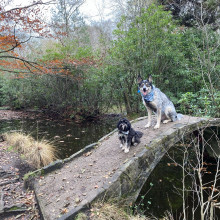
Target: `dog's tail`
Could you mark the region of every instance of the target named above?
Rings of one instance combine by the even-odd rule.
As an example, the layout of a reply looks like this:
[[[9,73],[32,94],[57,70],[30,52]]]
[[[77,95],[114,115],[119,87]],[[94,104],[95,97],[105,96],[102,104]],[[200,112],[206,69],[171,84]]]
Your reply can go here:
[[[177,116],[177,120],[181,120],[183,117],[183,115],[178,113]]]
[[[143,133],[139,131],[136,131],[137,134],[140,139],[143,135]]]

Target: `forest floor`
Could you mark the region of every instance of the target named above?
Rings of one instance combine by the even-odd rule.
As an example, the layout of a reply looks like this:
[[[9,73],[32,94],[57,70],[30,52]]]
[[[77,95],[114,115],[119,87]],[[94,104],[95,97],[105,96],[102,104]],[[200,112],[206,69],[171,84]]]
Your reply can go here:
[[[25,174],[34,169],[24,160],[20,156],[17,152],[13,152],[9,145],[7,147],[7,143],[0,138],[0,219],[3,220],[36,220],[40,219],[39,211],[38,210],[34,192],[29,190],[24,190],[24,182],[23,177]],[[0,119],[5,120],[17,119],[22,118],[30,118],[32,119],[38,117],[39,115],[33,112],[28,112],[5,110],[0,110]]]
[[[0,219],[2,220],[29,219],[35,220],[40,219],[39,212],[37,208],[37,204],[35,198],[34,192],[29,190],[24,190],[24,186],[23,175],[32,170],[33,170],[26,161],[21,159],[19,154],[10,150],[10,147],[6,145],[6,142],[1,142],[0,145]]]

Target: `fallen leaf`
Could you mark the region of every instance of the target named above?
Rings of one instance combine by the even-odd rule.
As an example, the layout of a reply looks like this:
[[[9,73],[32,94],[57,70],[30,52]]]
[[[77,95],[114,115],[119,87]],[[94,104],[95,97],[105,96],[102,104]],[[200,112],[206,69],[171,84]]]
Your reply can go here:
[[[64,214],[68,212],[68,210],[69,209],[65,208],[61,211],[61,214]]]
[[[84,154],[83,155],[87,157],[91,155],[92,153],[93,152],[88,152]]]

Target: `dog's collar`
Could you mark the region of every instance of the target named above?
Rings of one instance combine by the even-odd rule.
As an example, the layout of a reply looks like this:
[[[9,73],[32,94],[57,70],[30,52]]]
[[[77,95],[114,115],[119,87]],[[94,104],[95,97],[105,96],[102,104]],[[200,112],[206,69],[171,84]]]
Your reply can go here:
[[[122,133],[126,135],[128,135],[129,131],[124,132],[126,131],[119,131]]]
[[[152,102],[154,99],[154,94],[155,86],[152,86],[152,88],[151,92],[144,96],[140,91],[142,97],[143,97],[145,101],[150,102]]]

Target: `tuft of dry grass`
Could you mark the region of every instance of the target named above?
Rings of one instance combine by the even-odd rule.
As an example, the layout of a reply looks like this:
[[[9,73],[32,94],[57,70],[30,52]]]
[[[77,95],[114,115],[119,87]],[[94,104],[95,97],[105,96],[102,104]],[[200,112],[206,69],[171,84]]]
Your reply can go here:
[[[29,147],[34,140],[31,136],[23,134],[19,132],[14,132],[16,133],[8,133],[4,134],[4,136],[8,144],[8,145],[13,146],[14,150],[18,151],[20,153],[24,154],[28,152],[29,151]]]
[[[145,216],[135,215],[136,216],[127,213],[123,208],[119,207],[117,203],[111,203],[113,204],[107,203],[95,203],[97,204],[93,204],[93,206],[91,210],[90,209],[91,213],[90,218],[92,220],[149,220],[151,219]],[[80,218],[76,220],[81,220]]]
[[[56,160],[56,151],[54,146],[47,141],[45,140],[35,141],[30,135],[26,135],[22,133],[14,132],[16,133],[6,133],[4,136],[8,144],[8,145],[12,146],[15,150],[24,155],[25,159],[33,166],[36,168],[41,168],[39,167],[45,166]]]
[[[129,220],[129,215],[121,208],[117,207],[117,205],[115,204],[103,203],[105,204],[94,204],[93,208],[90,210],[92,211],[91,216],[90,216],[92,220],[119,220],[117,219],[124,220]]]
[[[30,149],[29,153],[26,154],[26,156],[27,160],[31,161],[33,166],[40,168],[41,166],[45,166],[49,164],[53,161],[56,160],[55,151],[55,150],[54,146],[49,143],[49,142],[45,140],[40,140],[42,141],[35,141],[32,143],[32,147]]]

